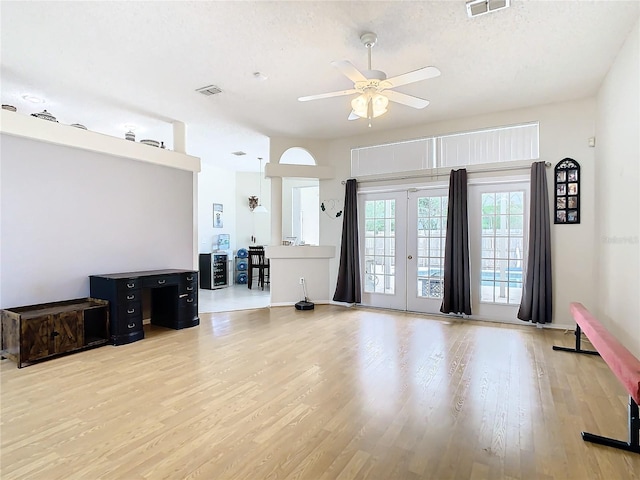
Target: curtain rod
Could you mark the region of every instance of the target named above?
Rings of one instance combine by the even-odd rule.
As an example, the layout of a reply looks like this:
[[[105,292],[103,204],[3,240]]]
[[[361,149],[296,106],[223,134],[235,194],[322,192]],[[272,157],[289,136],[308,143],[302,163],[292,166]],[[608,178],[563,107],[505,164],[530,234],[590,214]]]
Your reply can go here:
[[[358,183],[365,183],[376,182],[422,178],[429,177],[434,177],[449,176],[451,172],[447,172],[443,173],[427,173],[394,177],[358,180]],[[530,168],[530,165],[525,165],[523,166],[515,166],[499,167],[480,169],[475,169],[467,172],[470,174],[478,173],[497,172],[516,170],[521,170]],[[545,162],[545,167],[551,167],[551,162]],[[343,180],[340,184],[345,185],[347,181]]]

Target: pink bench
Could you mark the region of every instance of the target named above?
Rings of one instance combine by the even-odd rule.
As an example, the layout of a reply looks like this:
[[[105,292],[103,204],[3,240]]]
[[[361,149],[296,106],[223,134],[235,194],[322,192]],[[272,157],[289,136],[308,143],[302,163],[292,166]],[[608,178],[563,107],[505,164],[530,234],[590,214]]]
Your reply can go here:
[[[553,346],[554,350],[568,351],[578,353],[600,355],[629,393],[629,440],[625,442],[584,432],[581,433],[584,440],[633,452],[640,453],[640,417],[638,404],[640,403],[640,361],[631,354],[616,338],[611,335],[593,315],[581,303],[570,303],[570,312],[577,324],[576,331],[576,347],[572,348]],[[580,347],[581,330],[583,331],[591,343],[597,351],[584,350]]]

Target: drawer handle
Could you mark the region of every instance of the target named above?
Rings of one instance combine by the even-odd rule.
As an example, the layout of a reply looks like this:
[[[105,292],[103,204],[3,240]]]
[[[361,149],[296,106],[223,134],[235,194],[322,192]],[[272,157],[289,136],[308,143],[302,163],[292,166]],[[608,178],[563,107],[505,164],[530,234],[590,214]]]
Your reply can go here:
[[[135,308],[131,309],[128,309],[127,312],[129,314],[133,314],[135,312]]]
[[[127,300],[131,300],[135,298],[135,295],[131,294],[132,295],[127,295]]]
[[[186,290],[189,291],[193,291],[193,287],[187,287]]]
[[[135,283],[127,283],[127,288],[129,288],[130,289],[135,287]]]
[[[129,329],[133,328],[135,327],[135,323],[130,323],[127,325]]]
[[[161,285],[166,283],[166,280],[158,280],[158,284]]]
[[[186,302],[189,303],[193,303],[194,299],[187,299]]]
[[[188,276],[187,279],[187,281],[189,281],[193,280],[194,277],[192,276]]]

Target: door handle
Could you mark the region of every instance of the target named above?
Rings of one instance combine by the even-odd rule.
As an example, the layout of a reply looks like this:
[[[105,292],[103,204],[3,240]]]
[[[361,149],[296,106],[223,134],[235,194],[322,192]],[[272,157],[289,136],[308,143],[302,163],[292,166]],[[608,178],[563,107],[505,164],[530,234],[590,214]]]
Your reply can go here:
[[[409,255],[407,258],[410,260],[413,258],[412,255]]]

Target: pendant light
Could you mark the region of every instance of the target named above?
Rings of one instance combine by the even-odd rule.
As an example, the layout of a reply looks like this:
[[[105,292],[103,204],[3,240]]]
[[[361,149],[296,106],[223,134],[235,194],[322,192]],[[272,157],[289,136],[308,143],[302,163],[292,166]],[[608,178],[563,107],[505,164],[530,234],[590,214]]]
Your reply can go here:
[[[259,157],[258,158],[260,165],[259,190],[258,205],[258,206],[253,209],[254,214],[255,213],[268,213],[268,210],[261,203],[262,196],[261,192],[262,178],[262,159],[263,158]]]

